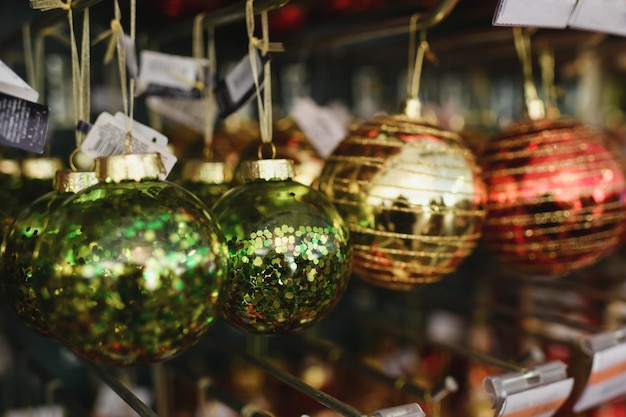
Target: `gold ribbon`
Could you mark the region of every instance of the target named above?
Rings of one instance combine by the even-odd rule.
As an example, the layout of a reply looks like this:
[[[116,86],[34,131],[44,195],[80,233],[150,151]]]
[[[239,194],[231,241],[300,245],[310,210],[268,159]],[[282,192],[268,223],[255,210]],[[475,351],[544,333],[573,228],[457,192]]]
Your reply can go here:
[[[264,58],[270,52],[280,52],[284,51],[282,44],[269,42],[269,33],[268,14],[266,10],[261,13],[262,33],[262,38],[260,39],[254,36],[255,27],[254,6],[254,0],[246,0],[246,23],[249,42],[249,56],[253,78],[257,94],[257,103],[259,116],[261,139],[263,143],[271,143],[273,134],[272,117],[272,98],[271,75],[271,66],[269,58],[264,65],[264,88],[262,93],[259,82],[259,70],[257,60],[257,50],[259,50]]]
[[[89,8],[85,9],[83,16],[83,28],[80,58],[75,33],[72,6],[72,0],[65,2],[58,0],[30,0],[31,8],[46,11],[57,9],[68,11],[68,20],[70,31],[70,44],[72,68],[72,91],[74,106],[74,117],[75,127],[79,120],[89,121],[90,115],[90,102],[91,98],[90,89],[90,25]],[[28,66],[34,68],[29,71],[29,75],[37,89],[44,90],[43,69],[44,50],[43,37],[58,34],[58,27],[52,27],[41,32],[37,40],[34,57]],[[85,134],[75,130],[77,150],[79,149]],[[25,39],[30,43],[30,28],[24,30]],[[25,48],[26,52],[32,54],[32,48]],[[75,165],[70,161],[70,164],[75,171]]]
[[[128,155],[133,152],[133,130],[135,81],[133,77],[128,82],[126,49],[123,43],[124,31],[121,21],[121,12],[118,0],[114,0],[114,17],[110,23],[110,29],[101,34],[94,40],[94,44],[109,38],[104,58],[104,63],[106,64],[111,62],[116,55],[117,57],[120,80],[124,114],[126,115],[126,132],[125,151]],[[133,43],[135,42],[136,24],[136,0],[131,0],[131,22],[130,37]]]
[[[545,105],[539,98],[533,76],[532,59],[530,36],[529,31],[519,27],[514,27],[513,29],[515,48],[522,66],[524,81],[525,100],[527,113],[530,119],[536,120],[545,117]]]
[[[213,157],[213,143],[216,115],[214,107],[215,101],[214,87],[213,83],[217,73],[217,66],[215,42],[215,29],[213,25],[209,26],[207,30],[208,38],[208,43],[205,56],[204,33],[203,31],[205,14],[198,14],[194,20],[193,37],[193,44],[192,46],[194,58],[197,60],[199,79],[196,84],[197,88],[202,92],[202,101],[205,113],[204,121],[204,142],[203,155],[206,160],[211,160]],[[207,80],[205,74],[204,62],[205,58],[208,60],[208,71],[209,79]]]

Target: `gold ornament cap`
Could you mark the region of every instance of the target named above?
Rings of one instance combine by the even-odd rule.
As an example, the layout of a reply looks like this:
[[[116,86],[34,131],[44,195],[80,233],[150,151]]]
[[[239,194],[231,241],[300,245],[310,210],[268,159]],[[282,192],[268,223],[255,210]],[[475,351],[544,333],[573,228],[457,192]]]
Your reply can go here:
[[[96,158],[94,170],[98,179],[103,182],[111,182],[118,183],[124,181],[139,181],[159,178],[159,176],[166,173],[160,154],[156,153],[148,153],[144,154],[134,154],[114,155]]]
[[[242,162],[240,172],[242,179],[246,182],[257,180],[276,181],[292,179],[295,175],[294,165],[292,160],[284,159],[266,159],[268,160],[246,161]]]
[[[60,170],[62,171],[57,171],[53,182],[54,190],[63,193],[77,193],[99,182],[95,172],[83,171],[85,172],[80,172],[68,170]]]
[[[182,175],[183,180],[197,183],[214,184],[222,184],[232,182],[232,171],[226,163],[222,162],[215,162],[200,160],[190,160],[184,165]]]
[[[0,159],[0,175],[7,175],[13,177],[19,177],[21,174],[21,167],[19,161],[11,159]]]
[[[29,179],[42,180],[52,180],[56,177],[56,172],[63,169],[64,165],[61,159],[57,158],[45,158],[29,158],[22,160],[21,169],[22,176]]]

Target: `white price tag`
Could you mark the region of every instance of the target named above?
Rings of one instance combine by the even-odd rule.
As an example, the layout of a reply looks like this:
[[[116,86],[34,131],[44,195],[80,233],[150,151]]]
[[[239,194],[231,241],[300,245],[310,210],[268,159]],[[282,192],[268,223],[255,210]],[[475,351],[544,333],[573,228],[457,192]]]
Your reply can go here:
[[[254,78],[252,72],[250,58],[247,54],[224,79],[231,99],[233,103],[238,103],[247,95],[249,91],[255,88]],[[256,55],[256,65],[260,74],[262,74],[264,65],[262,61],[259,52]]]
[[[256,96],[257,92],[254,78],[252,72],[250,56],[246,55],[226,76],[226,77],[218,82],[214,90],[217,103],[219,107],[219,117],[225,118],[240,109]],[[258,50],[255,54],[258,73],[258,78],[259,90],[263,89],[264,73],[264,64],[269,58],[268,56],[262,57]]]
[[[122,40],[122,45],[124,49],[126,58],[126,64],[130,77],[136,79],[139,75],[139,67],[137,55],[136,46],[134,41],[131,36],[123,33]]]
[[[493,19],[493,24],[497,26],[526,26],[550,28],[565,28],[577,0],[500,0]]]
[[[609,33],[617,35],[626,36],[626,3],[622,0],[578,0],[576,7],[569,21],[569,26],[573,28],[594,31]]]
[[[200,67],[204,69],[208,67],[208,60],[198,60],[194,58],[168,54],[153,51],[145,50],[141,54],[141,65],[139,77],[138,94],[145,92],[149,94],[158,92],[158,95],[177,95],[176,91],[184,92],[188,95],[196,88],[200,73],[199,74]]]
[[[494,399],[494,408],[498,417],[549,417],[555,414],[570,396],[574,382],[573,378],[567,378],[565,364],[556,361],[536,366],[527,372],[513,372],[486,378],[483,384],[486,393]]]
[[[126,417],[139,416],[123,399],[110,388],[106,385],[102,385],[99,389],[94,407],[94,417]],[[147,388],[139,386],[132,386],[134,387],[129,387],[132,393],[145,404],[149,406],[153,399],[153,393]]]
[[[587,384],[581,396],[578,400],[573,409],[576,412],[583,411],[614,399],[626,393],[626,343],[621,343],[607,347],[605,339],[612,334],[599,334],[601,335],[590,336],[582,341],[583,349],[588,353],[593,355],[593,359],[591,371]]]
[[[151,96],[146,99],[146,103],[149,109],[156,112],[169,119],[179,123],[201,134],[204,133],[205,114],[206,114],[204,101],[193,100],[189,99],[166,97]],[[217,114],[219,110],[216,102],[214,101],[212,107],[214,113],[213,120],[217,120]]]
[[[319,156],[324,159],[328,158],[335,148],[346,136],[349,129],[350,120],[350,115],[348,111],[345,107],[339,105],[332,107],[323,107],[319,106],[310,98],[301,98],[296,101],[292,110],[291,115],[307,137]]]
[[[163,148],[167,147],[169,140],[165,135],[150,127],[138,122],[135,120],[133,120],[133,131],[144,138],[148,139],[158,146]],[[123,125],[125,125],[127,119],[124,113],[120,112],[115,114],[115,119]]]
[[[112,155],[120,155],[125,153],[126,129],[125,123],[118,120],[112,115],[108,113],[102,113],[91,128],[81,146],[81,150],[86,154],[94,158]],[[140,131],[133,131],[133,153],[152,153],[156,152],[161,154],[162,160],[167,173],[161,178],[163,179],[167,177],[175,165],[177,158],[164,147],[160,146],[152,141],[152,140],[141,135]]]
[[[36,91],[7,66],[5,63],[0,60],[0,92],[4,93],[8,95],[32,102],[37,102],[40,94]]]

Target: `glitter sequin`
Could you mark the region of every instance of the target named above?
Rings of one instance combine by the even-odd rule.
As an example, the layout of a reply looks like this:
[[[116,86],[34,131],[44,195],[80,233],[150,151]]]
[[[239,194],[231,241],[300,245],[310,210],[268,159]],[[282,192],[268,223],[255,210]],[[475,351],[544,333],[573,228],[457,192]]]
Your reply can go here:
[[[50,216],[49,226],[37,244],[37,282],[39,306],[56,337],[77,353],[97,362],[117,366],[143,365],[168,359],[181,353],[195,343],[208,331],[217,313],[223,280],[228,270],[228,254],[223,235],[204,204],[183,188],[164,181],[129,182],[117,184],[99,184],[70,198]]]
[[[351,268],[351,248],[348,238],[348,231],[336,210],[324,195],[306,186],[293,181],[267,181],[259,180],[244,184],[229,191],[212,209],[226,236],[232,265],[230,280],[224,300],[223,315],[229,323],[246,331],[266,335],[292,333],[310,327],[326,316],[337,303],[347,286]]]

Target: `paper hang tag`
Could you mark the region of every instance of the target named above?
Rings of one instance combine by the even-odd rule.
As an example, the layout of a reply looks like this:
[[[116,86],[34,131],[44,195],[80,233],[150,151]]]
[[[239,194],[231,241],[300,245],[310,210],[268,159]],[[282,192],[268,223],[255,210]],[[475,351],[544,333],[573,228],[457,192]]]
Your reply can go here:
[[[417,403],[413,403],[400,406],[378,410],[379,411],[374,412],[373,417],[425,417],[425,414],[421,408]]]
[[[493,25],[498,26],[525,26],[551,28],[565,28],[577,0],[500,0],[493,18]]]
[[[149,109],[156,112],[169,119],[178,123],[182,124],[198,133],[202,134],[205,132],[204,127],[206,116],[206,109],[203,101],[179,98],[175,98],[151,96],[146,99],[146,103]],[[218,109],[217,104],[214,99],[212,107],[214,113],[213,120],[216,120],[218,116]]]
[[[626,15],[626,3],[622,0],[579,0],[569,21],[569,26],[573,28],[615,34],[615,35],[626,36],[626,25],[624,24]]]
[[[125,51],[126,61],[126,65],[128,72],[129,77],[135,79],[139,76],[139,68],[136,47],[135,43],[131,36],[124,33],[121,40],[122,46]]]
[[[343,105],[336,105],[332,107],[326,107],[318,106],[312,99],[307,97],[298,99],[294,105],[291,115],[307,137],[319,156],[324,159],[328,158],[335,148],[346,136],[348,132],[351,119],[349,112]]]
[[[159,147],[166,148],[168,144],[169,140],[165,135],[150,127],[138,122],[135,120],[133,120],[133,131],[137,133],[138,135],[151,141],[151,142]],[[121,125],[125,126],[127,118],[125,114],[121,112],[115,113],[115,118]]]
[[[235,112],[244,106],[255,97],[257,93],[251,66],[249,55],[246,55],[234,68],[226,77],[218,82],[215,88],[215,96],[220,110],[219,117],[224,118]],[[264,65],[269,59],[269,55],[263,57],[258,49],[256,53],[258,73],[258,83],[261,89],[263,88],[264,70]]]
[[[514,372],[486,378],[483,383],[485,392],[494,399],[494,408],[498,417],[550,417],[560,408],[570,395],[573,388],[574,378],[567,378],[566,365],[559,361],[555,361],[533,367],[527,372]]]
[[[39,93],[35,90],[27,83],[8,67],[5,63],[0,60],[0,92],[12,96],[33,102],[37,102],[39,98]]]
[[[108,113],[102,113],[91,128],[81,146],[81,151],[93,158],[124,154],[126,150],[126,127],[125,122],[121,122],[114,116]],[[165,179],[170,173],[178,159],[164,146],[160,146],[150,138],[144,137],[140,132],[151,128],[144,126],[137,131],[133,130],[133,153],[160,153],[166,172],[160,179]]]
[[[45,147],[48,128],[48,121],[50,109],[47,106],[2,93],[0,93],[0,144],[39,154],[43,153]]]
[[[67,412],[62,406],[56,405],[51,406],[31,407],[23,409],[12,409],[6,410],[3,417],[63,417],[67,416]]]
[[[161,53],[159,52],[144,50],[141,54],[141,63],[139,75],[139,79],[136,95],[151,95],[171,97],[197,98],[201,97],[200,85],[198,83],[200,79],[200,71],[204,71],[207,76],[208,66],[208,59],[199,60],[195,58]],[[209,79],[206,75],[204,79]]]
[[[626,329],[585,337],[581,342],[582,349],[589,355],[593,356],[591,372],[585,388],[573,409],[576,412],[584,411],[626,394]]]

